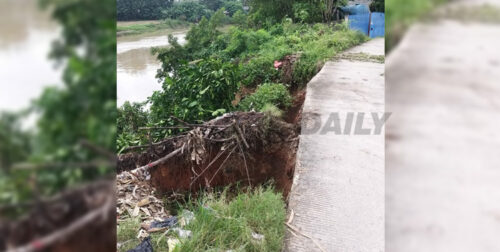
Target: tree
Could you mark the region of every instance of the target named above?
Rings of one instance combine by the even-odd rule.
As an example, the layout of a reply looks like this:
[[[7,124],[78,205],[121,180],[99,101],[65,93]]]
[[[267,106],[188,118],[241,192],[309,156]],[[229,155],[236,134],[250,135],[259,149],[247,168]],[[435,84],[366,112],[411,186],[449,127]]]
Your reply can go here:
[[[213,11],[215,11],[219,9],[224,5],[224,1],[222,0],[201,0],[200,2],[206,6],[209,9]]]
[[[148,122],[148,114],[144,107],[145,103],[131,103],[127,101],[122,106],[118,108],[117,125],[117,130],[119,135],[123,132],[136,132],[139,127],[146,126]]]
[[[385,12],[385,0],[374,0],[370,5],[370,11],[373,12]]]
[[[160,19],[162,14],[162,10],[171,7],[173,0],[116,0],[116,8],[117,16],[118,20],[147,20]]]

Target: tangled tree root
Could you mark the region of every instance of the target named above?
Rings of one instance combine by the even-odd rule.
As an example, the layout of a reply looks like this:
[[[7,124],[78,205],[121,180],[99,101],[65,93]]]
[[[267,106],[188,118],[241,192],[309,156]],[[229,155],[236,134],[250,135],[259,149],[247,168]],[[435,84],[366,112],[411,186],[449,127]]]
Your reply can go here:
[[[244,185],[255,185],[264,183],[273,179],[277,188],[283,191],[286,196],[291,186],[295,164],[295,157],[298,141],[297,127],[265,114],[253,112],[237,112],[224,115],[201,125],[191,125],[185,123],[184,127],[192,127],[193,129],[184,135],[168,139],[149,146],[147,151],[140,153],[131,153],[120,155],[118,163],[118,172],[126,171],[143,178],[150,178],[154,186],[162,192],[185,191],[196,191],[203,188],[219,187],[237,183]]]
[[[31,207],[32,211],[19,220],[13,221],[0,219],[0,251],[17,251],[21,252],[36,251],[116,251],[116,226],[114,190],[113,180],[104,180],[85,185],[62,193],[50,199],[37,202]]]

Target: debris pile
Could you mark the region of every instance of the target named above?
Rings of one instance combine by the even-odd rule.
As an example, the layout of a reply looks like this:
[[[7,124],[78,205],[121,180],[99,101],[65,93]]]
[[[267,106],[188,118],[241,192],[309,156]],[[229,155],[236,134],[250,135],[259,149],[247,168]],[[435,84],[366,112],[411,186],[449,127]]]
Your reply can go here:
[[[150,184],[148,181],[139,179],[127,171],[117,175],[116,183],[117,205],[117,215],[118,219],[125,218],[125,216],[136,217],[142,216],[142,219],[146,221],[159,220],[168,217],[163,205],[162,201],[155,197],[156,191]]]

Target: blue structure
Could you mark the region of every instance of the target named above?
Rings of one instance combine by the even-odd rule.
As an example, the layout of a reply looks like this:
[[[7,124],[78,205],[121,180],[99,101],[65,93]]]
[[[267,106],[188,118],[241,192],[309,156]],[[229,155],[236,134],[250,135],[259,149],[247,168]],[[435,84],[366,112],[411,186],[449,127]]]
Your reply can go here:
[[[376,12],[372,12],[374,13],[371,13],[371,20],[370,24],[369,37],[371,38],[380,37],[384,37],[385,35],[385,13]]]
[[[349,16],[349,29],[357,30],[367,35],[372,38],[379,37],[383,37],[385,34],[385,14],[383,13],[375,12],[371,13],[368,7],[369,6],[357,4],[341,8],[344,13]]]

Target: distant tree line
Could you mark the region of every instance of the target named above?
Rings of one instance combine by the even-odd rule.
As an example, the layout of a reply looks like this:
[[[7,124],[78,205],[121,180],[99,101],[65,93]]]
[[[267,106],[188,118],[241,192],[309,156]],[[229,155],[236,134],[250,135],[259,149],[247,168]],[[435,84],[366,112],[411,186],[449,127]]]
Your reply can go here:
[[[117,19],[121,21],[132,20],[151,20],[168,18],[175,19],[180,19],[192,22],[198,22],[203,17],[209,17],[217,10],[224,7],[230,16],[242,8],[242,2],[238,0],[187,0],[183,1],[165,0],[117,0]]]
[[[117,20],[152,20],[161,18],[162,10],[168,8],[173,4],[174,0],[117,0],[116,4],[117,12]]]

